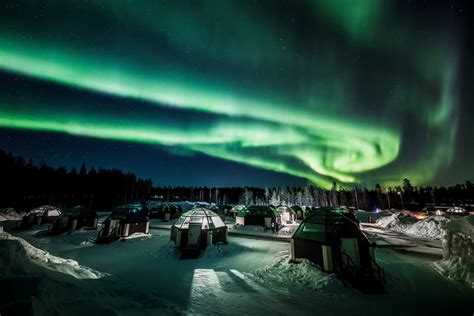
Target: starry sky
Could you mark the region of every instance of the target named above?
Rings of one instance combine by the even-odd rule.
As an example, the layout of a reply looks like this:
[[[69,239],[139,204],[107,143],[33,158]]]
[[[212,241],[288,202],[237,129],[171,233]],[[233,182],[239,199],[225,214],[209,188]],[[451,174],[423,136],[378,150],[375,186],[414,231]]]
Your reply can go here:
[[[386,186],[399,184],[406,176],[416,185],[457,183],[474,178],[474,136],[471,120],[474,114],[472,84],[472,6],[469,1],[381,1],[377,0],[247,1],[6,1],[0,3],[0,148],[31,159],[58,166],[79,167],[83,161],[89,166],[116,167],[152,178],[157,185],[265,186],[313,184],[329,188],[334,180],[345,186],[382,184]]]

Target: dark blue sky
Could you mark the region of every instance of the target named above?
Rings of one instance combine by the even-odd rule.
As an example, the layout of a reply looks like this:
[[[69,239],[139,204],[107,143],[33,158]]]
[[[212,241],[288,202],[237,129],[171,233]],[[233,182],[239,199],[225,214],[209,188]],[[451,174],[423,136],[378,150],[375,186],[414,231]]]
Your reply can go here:
[[[133,171],[139,176],[152,178],[156,185],[267,186],[314,184],[329,188],[334,181],[347,186],[381,184],[385,186],[399,185],[406,176],[416,185],[461,183],[474,176],[473,88],[473,1],[325,1],[169,1],[129,3],[105,0],[99,2],[77,1],[72,5],[59,1],[35,1],[3,1],[0,6],[0,148],[24,157],[56,166],[78,167],[82,164]]]

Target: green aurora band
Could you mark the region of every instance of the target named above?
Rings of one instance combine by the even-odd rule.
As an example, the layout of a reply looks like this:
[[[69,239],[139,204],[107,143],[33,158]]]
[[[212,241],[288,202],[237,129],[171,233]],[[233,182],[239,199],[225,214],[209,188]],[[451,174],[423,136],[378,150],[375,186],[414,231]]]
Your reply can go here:
[[[41,23],[31,23],[29,10],[21,11],[14,20],[3,19],[0,23],[0,70],[19,74],[52,84],[74,88],[134,102],[134,108],[119,113],[111,105],[95,108],[83,104],[83,100],[45,100],[26,96],[21,99],[0,95],[0,127],[67,133],[83,136],[172,146],[220,158],[305,178],[317,185],[329,188],[334,180],[346,184],[364,184],[377,181],[387,185],[397,184],[405,176],[419,183],[429,182],[451,155],[455,127],[446,134],[445,127],[453,121],[455,97],[453,86],[455,74],[455,57],[442,56],[442,41],[426,44],[419,53],[429,62],[445,57],[440,70],[434,71],[414,58],[404,61],[408,53],[398,44],[379,43],[381,36],[374,27],[388,9],[377,1],[362,1],[353,14],[338,14],[337,5],[343,6],[345,2],[318,1],[307,4],[312,8],[314,23],[320,23],[329,15],[331,22],[328,26],[351,52],[365,55],[377,44],[376,63],[384,64],[388,53],[396,54],[393,64],[404,63],[405,78],[396,69],[394,76],[377,74],[384,83],[380,90],[391,89],[386,93],[373,92],[373,105],[359,105],[353,88],[364,84],[358,80],[361,70],[348,62],[344,53],[336,53],[335,40],[322,38],[321,48],[316,41],[304,49],[292,37],[296,31],[286,24],[281,25],[271,19],[261,19],[266,10],[250,10],[248,4],[207,2],[198,8],[170,2],[131,6],[104,1],[99,6],[81,3],[75,12],[61,10],[66,5],[55,1],[43,1],[47,13]],[[407,117],[428,134],[437,136],[425,149],[423,160],[410,161],[411,168],[402,168],[404,131],[396,121]],[[191,122],[178,115],[170,118],[155,114],[146,115],[149,103],[158,109],[175,109],[200,118]],[[406,40],[418,48],[418,38],[406,32]],[[120,28],[111,34],[104,31],[121,25],[129,26],[122,32]],[[34,11],[39,4],[28,3],[27,8]],[[93,25],[88,27],[83,15],[89,16]],[[383,116],[373,111],[384,107]],[[440,91],[438,95],[429,95],[434,88]],[[152,45],[143,43],[157,43],[159,54]],[[217,24],[209,35],[212,21]],[[74,22],[84,29],[77,32]],[[61,30],[55,29],[55,23],[62,25]],[[81,34],[70,37],[72,30]],[[195,59],[197,64],[190,66],[189,61]],[[417,82],[416,91],[409,86]],[[103,35],[102,40],[96,39],[98,33]],[[215,22],[220,15],[227,18]],[[408,77],[415,77],[407,82],[402,82]],[[237,40],[228,39],[232,33]]]

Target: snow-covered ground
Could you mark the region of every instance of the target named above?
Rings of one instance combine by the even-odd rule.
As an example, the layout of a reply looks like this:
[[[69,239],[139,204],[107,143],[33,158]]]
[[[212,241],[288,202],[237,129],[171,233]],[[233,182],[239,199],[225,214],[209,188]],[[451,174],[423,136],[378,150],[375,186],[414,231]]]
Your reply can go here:
[[[472,290],[461,289],[454,283],[438,274],[432,266],[433,258],[395,252],[387,248],[377,248],[376,253],[379,262],[385,270],[388,280],[386,295],[364,295],[341,282],[333,275],[322,272],[310,262],[304,261],[299,264],[289,263],[290,244],[269,240],[229,237],[229,244],[209,247],[197,260],[178,260],[179,252],[169,240],[169,231],[150,228],[151,236],[103,245],[91,243],[98,232],[87,231],[50,237],[40,234],[41,228],[28,231],[9,231],[17,236],[57,257],[74,260],[97,271],[109,273],[100,279],[79,279],[35,265],[13,271],[10,276],[0,275],[0,288],[5,289],[15,284],[15,290],[0,297],[0,313],[7,315],[7,308],[26,299],[36,298],[27,312],[33,309],[39,313],[77,315],[83,314],[142,315],[184,314],[257,315],[267,314],[284,315],[435,315],[443,314],[471,315],[474,308]],[[0,260],[12,257],[1,253]]]

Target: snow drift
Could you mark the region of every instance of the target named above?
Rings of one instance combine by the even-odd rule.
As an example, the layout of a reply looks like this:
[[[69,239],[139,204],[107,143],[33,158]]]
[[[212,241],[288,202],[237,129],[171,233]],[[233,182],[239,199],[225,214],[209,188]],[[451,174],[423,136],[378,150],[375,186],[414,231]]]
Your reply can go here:
[[[0,222],[4,221],[17,220],[21,220],[25,214],[24,212],[18,212],[16,211],[12,208],[8,208],[4,209],[1,209],[0,212]]]
[[[309,288],[314,291],[319,291],[342,288],[344,286],[341,280],[339,280],[335,274],[325,273],[314,263],[306,259],[301,259],[299,263],[290,263],[290,255],[285,255],[278,258],[269,266],[259,269],[254,272],[254,277],[262,283],[275,282],[286,285],[293,284],[297,287]]]
[[[70,259],[66,259],[54,256],[45,251],[44,251],[33,246],[24,239],[14,236],[6,232],[0,233],[0,240],[15,240],[19,242],[24,249],[29,260],[34,263],[48,269],[70,275],[78,279],[98,279],[108,274],[100,272],[88,267],[80,265],[77,261]],[[10,269],[7,264],[4,269]],[[16,262],[12,261],[9,263],[13,264]],[[1,263],[5,264],[6,260]]]
[[[462,218],[452,220],[442,225],[446,231],[446,235],[443,244],[443,260],[435,264],[439,271],[444,275],[451,279],[461,283],[466,284],[472,288],[474,288],[474,215],[470,215]]]
[[[379,218],[376,222],[376,225],[409,235],[415,237],[439,240],[443,239],[445,232],[442,226],[442,223],[447,222],[448,218],[441,216],[429,216],[424,219],[420,220],[399,212]]]

